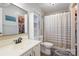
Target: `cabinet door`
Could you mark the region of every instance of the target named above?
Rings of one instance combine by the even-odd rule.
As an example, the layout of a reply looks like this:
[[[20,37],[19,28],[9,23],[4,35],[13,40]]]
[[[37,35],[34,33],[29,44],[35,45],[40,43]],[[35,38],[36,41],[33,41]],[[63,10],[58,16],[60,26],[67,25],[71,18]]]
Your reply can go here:
[[[40,56],[40,44],[36,46],[27,52],[21,55],[22,56]]]
[[[40,56],[40,44],[36,46],[35,46],[32,51],[32,55],[35,56]]]
[[[21,55],[22,56],[32,56],[32,49],[27,52]]]

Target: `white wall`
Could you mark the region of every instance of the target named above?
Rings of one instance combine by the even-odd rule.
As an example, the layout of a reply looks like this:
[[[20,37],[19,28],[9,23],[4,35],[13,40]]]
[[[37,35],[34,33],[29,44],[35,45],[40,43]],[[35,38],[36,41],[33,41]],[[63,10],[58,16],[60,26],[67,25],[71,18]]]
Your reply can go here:
[[[44,16],[41,16],[40,21],[40,35],[43,35],[43,31],[44,29],[43,30],[44,24]]]
[[[30,13],[29,16],[29,37],[30,39],[34,39],[34,13]]]
[[[17,34],[18,32],[18,16],[20,16],[25,14],[27,13],[23,10],[13,5],[10,5],[10,6],[3,8],[3,16],[4,14],[3,19],[4,17],[3,24],[3,33],[4,35],[9,34]],[[5,19],[5,15],[16,17],[16,22],[6,21]]]
[[[78,16],[77,19],[77,54],[79,57],[79,18]],[[77,13],[79,17],[79,3],[78,4],[78,12]]]
[[[24,21],[25,27],[25,33],[29,34],[28,33],[28,17],[26,13],[24,17],[25,17],[25,23]]]
[[[2,8],[0,8],[0,33],[2,33]]]

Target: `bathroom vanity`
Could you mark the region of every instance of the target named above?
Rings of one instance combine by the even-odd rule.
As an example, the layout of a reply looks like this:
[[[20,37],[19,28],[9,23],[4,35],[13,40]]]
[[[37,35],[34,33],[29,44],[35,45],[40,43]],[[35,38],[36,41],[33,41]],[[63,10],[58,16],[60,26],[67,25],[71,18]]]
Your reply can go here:
[[[22,42],[17,44],[16,44],[12,41],[15,40],[17,38],[13,38],[11,42],[9,39],[8,41],[9,43],[8,44],[4,46],[0,46],[0,56],[40,56],[40,44],[41,42],[40,41],[32,40],[28,39],[30,40],[26,39],[23,38]],[[5,43],[4,41],[3,43]]]

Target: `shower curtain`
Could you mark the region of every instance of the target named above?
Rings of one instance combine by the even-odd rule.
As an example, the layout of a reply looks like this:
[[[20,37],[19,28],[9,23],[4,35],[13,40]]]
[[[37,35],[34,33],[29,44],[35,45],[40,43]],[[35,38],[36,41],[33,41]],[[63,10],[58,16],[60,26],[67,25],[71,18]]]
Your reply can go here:
[[[44,41],[52,42],[54,45],[54,46],[67,49],[71,49],[71,19],[70,12],[63,12],[65,13],[60,13],[52,15],[46,16],[45,15],[44,22]]]

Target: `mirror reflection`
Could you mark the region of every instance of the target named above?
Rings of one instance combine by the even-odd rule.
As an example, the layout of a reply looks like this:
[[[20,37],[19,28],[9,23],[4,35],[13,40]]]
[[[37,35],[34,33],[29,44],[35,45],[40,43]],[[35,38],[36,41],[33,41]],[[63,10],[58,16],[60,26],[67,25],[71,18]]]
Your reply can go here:
[[[18,7],[15,5],[11,3],[0,3],[0,16],[1,14],[0,19],[0,36],[5,35],[11,35],[22,34],[26,33],[27,35],[27,11],[23,10],[23,9]],[[25,20],[26,20],[26,21],[25,22]],[[25,29],[25,27],[26,27],[26,28]]]

